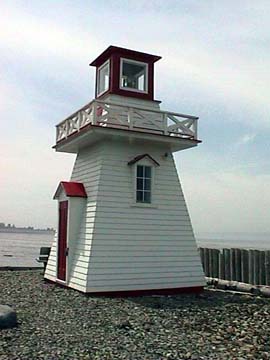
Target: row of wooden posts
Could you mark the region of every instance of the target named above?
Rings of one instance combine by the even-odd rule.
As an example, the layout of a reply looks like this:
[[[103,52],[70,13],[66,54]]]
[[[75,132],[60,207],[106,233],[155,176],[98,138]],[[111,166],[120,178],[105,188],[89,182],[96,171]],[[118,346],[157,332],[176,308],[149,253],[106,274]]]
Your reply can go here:
[[[199,250],[203,267],[206,277],[216,278],[221,279],[241,282],[253,285],[270,285],[270,250],[263,251],[250,249],[227,248],[221,249],[199,248]]]

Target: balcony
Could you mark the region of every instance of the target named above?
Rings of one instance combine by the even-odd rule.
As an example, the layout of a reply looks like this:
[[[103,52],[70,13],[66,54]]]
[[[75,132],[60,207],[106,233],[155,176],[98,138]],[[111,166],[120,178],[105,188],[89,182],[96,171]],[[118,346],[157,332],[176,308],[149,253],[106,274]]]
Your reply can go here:
[[[197,125],[198,117],[176,113],[152,109],[141,108],[134,106],[126,106],[106,101],[94,100],[61,122],[56,127],[56,145],[73,135],[79,134],[81,130],[85,130],[87,127],[120,129],[130,131],[151,134],[163,135],[168,137],[190,140],[198,142],[197,135]]]

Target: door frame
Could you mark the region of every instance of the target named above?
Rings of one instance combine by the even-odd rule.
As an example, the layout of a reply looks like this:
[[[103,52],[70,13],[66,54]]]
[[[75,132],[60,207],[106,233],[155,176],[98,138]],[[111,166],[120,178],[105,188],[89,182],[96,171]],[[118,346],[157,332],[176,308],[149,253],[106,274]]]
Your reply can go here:
[[[68,248],[68,231],[69,205],[69,201],[67,200],[61,200],[63,201],[59,201],[58,208],[58,226],[57,247],[56,278],[58,282],[65,283],[67,282],[68,272],[68,257],[66,253],[66,252]],[[59,276],[60,268],[59,269],[60,247],[60,236],[62,235],[61,228],[61,223],[62,219],[61,215],[62,211],[62,206],[65,208],[66,212],[66,216],[64,220],[65,222],[65,234],[64,245],[66,246],[61,246],[62,255],[62,259],[65,263],[65,265],[64,276]]]

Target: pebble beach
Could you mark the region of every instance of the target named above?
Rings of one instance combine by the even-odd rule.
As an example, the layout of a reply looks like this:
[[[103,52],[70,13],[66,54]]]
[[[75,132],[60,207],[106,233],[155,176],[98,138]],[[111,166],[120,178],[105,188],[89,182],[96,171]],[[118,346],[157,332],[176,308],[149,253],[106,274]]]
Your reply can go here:
[[[270,299],[251,295],[217,291],[206,288],[203,294],[197,295],[159,296],[149,296],[130,298],[115,298],[87,296],[71,289],[67,289],[44,282],[41,269],[29,271],[0,271],[0,303],[13,307],[17,311],[18,327],[0,330],[0,360],[79,359],[98,359],[103,360],[126,359],[139,360],[224,359],[270,359]]]

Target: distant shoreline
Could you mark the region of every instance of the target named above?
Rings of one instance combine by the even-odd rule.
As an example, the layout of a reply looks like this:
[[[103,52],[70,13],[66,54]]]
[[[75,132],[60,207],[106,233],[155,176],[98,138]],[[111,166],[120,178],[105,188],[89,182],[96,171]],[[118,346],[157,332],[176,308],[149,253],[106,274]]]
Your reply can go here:
[[[0,233],[30,233],[47,234],[52,234],[52,236],[55,232],[55,230],[47,229],[37,229],[19,228],[15,228],[11,227],[9,228],[0,228]]]

